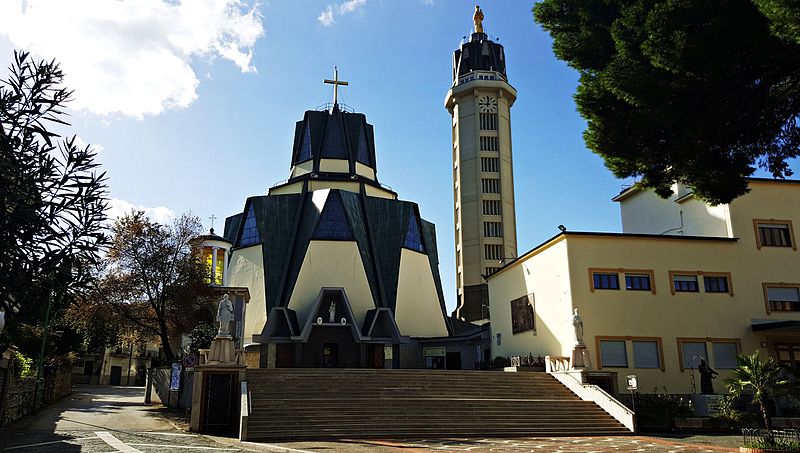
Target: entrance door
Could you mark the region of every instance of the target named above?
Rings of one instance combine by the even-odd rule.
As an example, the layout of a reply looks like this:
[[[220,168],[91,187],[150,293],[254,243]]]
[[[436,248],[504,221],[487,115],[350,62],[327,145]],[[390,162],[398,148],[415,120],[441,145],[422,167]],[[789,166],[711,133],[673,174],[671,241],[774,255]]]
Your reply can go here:
[[[136,382],[136,386],[144,386],[146,382],[146,368],[144,364],[140,364],[137,368]]]
[[[446,352],[446,370],[462,370],[461,359],[461,354],[458,350],[454,352]]]
[[[385,368],[385,363],[384,344],[367,344],[367,362],[366,367],[370,368],[381,369]]]
[[[211,373],[205,375],[204,398],[202,421],[202,432],[226,434],[235,432],[237,425],[235,417],[238,410],[238,398],[236,398],[236,384],[235,373]]]
[[[110,385],[121,385],[121,379],[122,367],[120,366],[112,366],[110,372]]]
[[[323,343],[323,367],[338,367],[338,343]]]

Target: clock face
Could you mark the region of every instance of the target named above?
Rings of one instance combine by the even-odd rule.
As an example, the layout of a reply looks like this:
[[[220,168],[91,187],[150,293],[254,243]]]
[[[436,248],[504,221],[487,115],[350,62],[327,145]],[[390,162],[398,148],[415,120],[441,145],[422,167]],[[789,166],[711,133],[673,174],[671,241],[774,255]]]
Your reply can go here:
[[[479,111],[482,113],[497,113],[497,99],[490,96],[483,96],[479,98],[478,103]]]

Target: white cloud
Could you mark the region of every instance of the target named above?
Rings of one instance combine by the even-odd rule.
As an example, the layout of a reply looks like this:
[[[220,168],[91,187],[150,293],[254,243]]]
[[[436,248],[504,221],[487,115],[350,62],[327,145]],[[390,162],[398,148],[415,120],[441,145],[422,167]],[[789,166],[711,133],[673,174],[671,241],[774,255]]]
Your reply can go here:
[[[328,5],[326,10],[320,13],[318,20],[326,27],[335,23],[335,16],[348,14],[361,9],[366,5],[367,0],[348,0],[344,2],[334,5]]]
[[[131,212],[132,210],[143,211],[147,217],[154,221],[162,224],[166,224],[172,221],[176,216],[175,212],[168,208],[163,206],[155,207],[149,207],[139,206],[124,200],[112,198],[109,202],[108,208],[105,213],[112,222],[115,219]]]
[[[231,61],[243,72],[255,71],[252,61],[254,43],[264,34],[258,6],[248,7],[239,0],[87,0],[74,1],[53,0],[3,0],[0,4],[0,34],[6,35],[15,47],[31,51],[38,57],[57,60],[66,74],[65,84],[76,93],[71,107],[102,115],[120,114],[141,118],[146,115],[157,115],[167,109],[188,107],[196,98],[199,81],[190,64],[195,57],[210,60],[219,57]]]

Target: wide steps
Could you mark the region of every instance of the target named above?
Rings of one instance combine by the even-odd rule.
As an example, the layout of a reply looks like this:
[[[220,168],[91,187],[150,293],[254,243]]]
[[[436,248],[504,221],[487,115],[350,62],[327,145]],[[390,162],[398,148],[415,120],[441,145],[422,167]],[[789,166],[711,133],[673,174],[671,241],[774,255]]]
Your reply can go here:
[[[549,374],[532,372],[516,373],[413,370],[312,369],[249,369],[247,373],[248,388],[251,392],[250,414],[247,422],[247,440],[272,440],[336,438],[465,437],[507,436],[610,435],[630,434],[626,428],[593,403],[581,400]]]

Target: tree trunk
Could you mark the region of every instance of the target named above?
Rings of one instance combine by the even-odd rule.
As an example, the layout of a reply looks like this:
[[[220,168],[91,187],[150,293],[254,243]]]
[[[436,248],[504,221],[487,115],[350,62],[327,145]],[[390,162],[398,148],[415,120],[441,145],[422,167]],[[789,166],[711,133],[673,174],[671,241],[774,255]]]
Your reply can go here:
[[[167,362],[170,363],[174,360],[174,354],[172,350],[171,346],[169,342],[169,338],[166,325],[163,319],[159,319],[159,336],[161,340],[162,346],[165,356]]]
[[[771,428],[766,406],[764,402],[759,400],[759,404],[760,408],[765,424],[766,429],[769,431]]]

